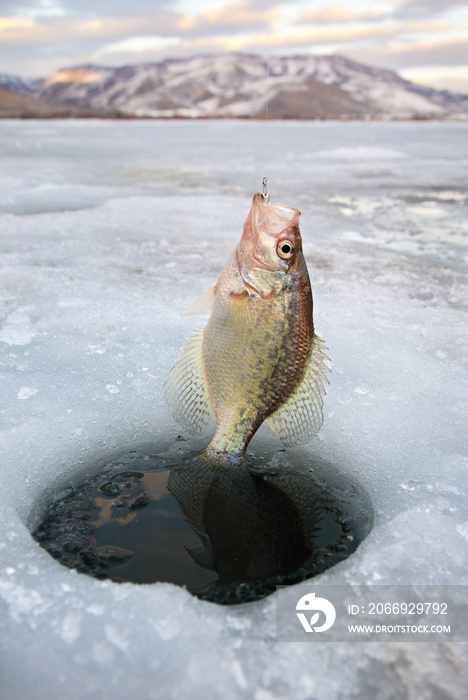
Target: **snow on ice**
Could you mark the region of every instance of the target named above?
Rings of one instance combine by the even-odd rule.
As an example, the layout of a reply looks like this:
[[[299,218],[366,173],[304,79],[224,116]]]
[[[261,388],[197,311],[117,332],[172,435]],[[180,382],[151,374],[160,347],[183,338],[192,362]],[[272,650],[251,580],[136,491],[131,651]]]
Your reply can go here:
[[[332,361],[331,382],[325,402],[325,426],[307,451],[314,451],[360,479],[370,493],[376,512],[375,528],[353,556],[319,577],[325,583],[467,584],[468,541],[467,468],[467,208],[468,126],[448,123],[75,122],[3,121],[0,126],[0,334],[1,390],[0,626],[2,697],[8,700],[47,698],[225,698],[229,699],[462,698],[468,686],[466,648],[459,644],[308,644],[275,642],[275,596],[295,594],[293,587],[257,603],[228,608],[201,601],[170,583],[145,586],[98,581],[62,567],[30,537],[47,500],[130,447],[153,454],[172,446],[180,430],[169,417],[163,398],[162,382],[197,319],[178,320],[191,301],[213,284],[239,237],[252,196],[267,174],[271,199],[302,209],[301,228],[314,293],[316,330],[326,341]],[[252,452],[281,446],[265,425],[251,443]]]

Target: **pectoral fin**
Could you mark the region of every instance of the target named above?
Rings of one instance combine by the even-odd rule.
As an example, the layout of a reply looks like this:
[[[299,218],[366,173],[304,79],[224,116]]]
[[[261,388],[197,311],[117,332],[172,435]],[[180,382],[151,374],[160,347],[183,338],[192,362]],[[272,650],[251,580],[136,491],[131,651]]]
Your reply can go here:
[[[318,337],[314,336],[307,369],[301,382],[285,403],[268,418],[270,425],[284,445],[289,447],[309,442],[319,430],[323,422],[322,405],[325,392],[324,383],[328,381],[325,373],[330,370],[326,364],[327,357],[323,352],[324,344]]]
[[[191,434],[197,436],[205,435],[214,429],[216,421],[211,405],[207,389],[202,357],[203,329],[197,329],[192,335],[184,347],[181,354],[166,379],[165,388],[166,401],[175,420]]]
[[[216,289],[217,288],[213,287],[196,299],[189,307],[182,316],[182,318],[193,316],[205,315],[210,313],[214,303],[216,294]]]
[[[241,293],[231,293],[230,297],[229,312],[229,318],[232,324],[243,329],[250,329],[253,325],[253,319],[249,304],[249,299],[248,292],[245,291]]]

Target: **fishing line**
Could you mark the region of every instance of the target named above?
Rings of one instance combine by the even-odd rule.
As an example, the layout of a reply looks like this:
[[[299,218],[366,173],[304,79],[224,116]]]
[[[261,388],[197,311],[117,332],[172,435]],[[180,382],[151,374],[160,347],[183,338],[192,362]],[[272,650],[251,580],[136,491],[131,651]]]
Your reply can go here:
[[[269,120],[269,99],[270,77],[270,52],[268,52],[266,59],[266,70],[265,93],[265,127]],[[267,175],[264,175],[262,181],[262,196],[265,203],[269,202]],[[263,155],[264,167],[264,173],[267,169],[265,166],[269,149],[268,148],[268,139],[263,139],[264,151]],[[271,26],[272,13],[273,7],[272,0],[270,0],[268,7],[268,13],[269,23]]]

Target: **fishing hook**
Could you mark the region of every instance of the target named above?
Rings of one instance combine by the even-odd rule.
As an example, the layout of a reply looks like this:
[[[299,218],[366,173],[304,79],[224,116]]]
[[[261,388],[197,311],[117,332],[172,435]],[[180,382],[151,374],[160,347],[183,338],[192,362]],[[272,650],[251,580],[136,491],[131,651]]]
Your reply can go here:
[[[265,204],[269,204],[269,197],[267,187],[267,178],[268,177],[264,176],[262,182],[263,191],[262,192],[262,197]]]

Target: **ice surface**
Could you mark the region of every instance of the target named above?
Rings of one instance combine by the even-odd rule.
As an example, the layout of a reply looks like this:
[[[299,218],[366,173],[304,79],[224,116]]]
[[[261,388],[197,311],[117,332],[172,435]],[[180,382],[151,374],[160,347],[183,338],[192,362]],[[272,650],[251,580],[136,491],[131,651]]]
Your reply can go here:
[[[47,698],[252,698],[256,700],[372,698],[463,698],[468,684],[465,646],[452,644],[280,644],[275,642],[275,597],[231,610],[195,599],[183,589],[167,584],[144,586],[97,581],[60,566],[30,537],[46,498],[130,448],[156,453],[170,447],[179,433],[163,402],[162,382],[197,319],[178,320],[191,301],[213,284],[240,234],[251,197],[267,174],[271,199],[302,209],[301,227],[314,293],[316,330],[326,341],[333,364],[323,430],[304,454],[311,450],[359,477],[371,495],[377,515],[373,532],[352,557],[320,576],[320,582],[468,584],[467,417],[467,207],[468,125],[417,123],[77,122],[2,121],[0,128],[0,320],[2,489],[0,495],[0,675],[4,700]],[[250,445],[256,453],[281,447],[267,427],[261,429]]]

